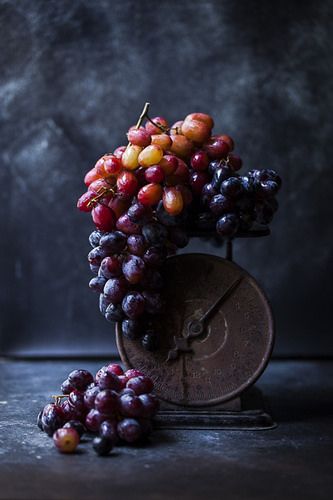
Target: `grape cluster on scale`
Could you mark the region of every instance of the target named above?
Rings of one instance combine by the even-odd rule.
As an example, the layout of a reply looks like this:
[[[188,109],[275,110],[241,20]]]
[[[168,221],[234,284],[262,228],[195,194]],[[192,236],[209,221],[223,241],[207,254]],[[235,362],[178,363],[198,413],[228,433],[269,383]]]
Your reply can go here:
[[[136,369],[131,369],[124,372],[121,366],[117,364],[111,364],[101,367],[95,377],[87,370],[73,370],[61,386],[62,395],[53,396],[56,401],[46,405],[37,418],[38,427],[52,437],[56,447],[63,453],[73,453],[76,449],[83,434],[88,433],[98,434],[93,440],[93,447],[98,455],[107,455],[116,444],[123,443],[134,444],[141,441],[149,436],[152,430],[152,420],[159,408],[159,401],[152,393],[154,386],[152,380]]]
[[[158,315],[163,311],[163,277],[161,271],[166,258],[188,244],[190,231],[200,230],[215,231],[220,239],[230,239],[242,232],[247,232],[256,224],[269,225],[278,207],[275,196],[281,187],[281,179],[275,171],[270,169],[252,170],[241,176],[238,172],[242,166],[242,159],[234,153],[234,141],[229,135],[221,134],[211,135],[214,124],[212,117],[203,113],[192,113],[169,127],[167,120],[162,117],[149,118],[147,102],[137,124],[129,129],[127,136],[129,143],[125,146],[117,147],[114,152],[103,155],[86,175],[84,181],[88,190],[79,198],[77,206],[80,210],[91,213],[96,229],[89,238],[92,249],[88,256],[91,271],[96,275],[89,283],[90,288],[100,293],[99,304],[100,310],[107,320],[121,323],[123,335],[130,340],[139,340],[147,350],[154,350],[158,345]]]

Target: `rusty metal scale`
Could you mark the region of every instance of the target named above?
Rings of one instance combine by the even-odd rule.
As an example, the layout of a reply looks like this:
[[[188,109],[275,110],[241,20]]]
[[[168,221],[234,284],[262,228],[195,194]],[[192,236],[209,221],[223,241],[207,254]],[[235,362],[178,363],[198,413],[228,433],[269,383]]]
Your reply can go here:
[[[169,258],[165,264],[164,273],[167,278],[164,293],[167,305],[164,313],[159,319],[159,347],[157,351],[147,352],[138,341],[131,341],[123,337],[119,323],[116,329],[117,345],[123,362],[126,366],[140,369],[154,380],[156,393],[162,401],[162,408],[157,423],[160,427],[195,428],[272,428],[274,424],[269,414],[264,409],[258,391],[251,387],[265,369],[272,351],[274,336],[274,324],[270,305],[263,291],[253,277],[243,269],[231,261],[231,243],[227,248],[227,258],[204,254],[183,254]]]

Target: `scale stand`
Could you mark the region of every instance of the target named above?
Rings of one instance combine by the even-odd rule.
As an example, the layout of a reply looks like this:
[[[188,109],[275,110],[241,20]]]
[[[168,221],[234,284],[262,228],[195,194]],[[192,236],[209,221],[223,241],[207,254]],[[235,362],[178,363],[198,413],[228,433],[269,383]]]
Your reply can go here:
[[[122,360],[127,368],[137,368],[154,380],[155,392],[161,401],[161,408],[155,419],[155,427],[162,429],[229,429],[258,430],[271,429],[276,426],[266,406],[260,390],[253,385],[267,366],[273,347],[274,325],[270,306],[264,293],[252,276],[232,262],[233,241],[229,240],[226,245],[226,258],[202,254],[183,254],[169,258],[165,265],[167,310],[159,320],[159,333],[160,345],[157,351],[151,352],[145,351],[139,341],[128,340],[122,334],[120,322],[116,326],[117,345]],[[267,236],[270,230],[264,228],[239,235],[240,237]],[[207,237],[207,233],[196,233],[191,236]]]

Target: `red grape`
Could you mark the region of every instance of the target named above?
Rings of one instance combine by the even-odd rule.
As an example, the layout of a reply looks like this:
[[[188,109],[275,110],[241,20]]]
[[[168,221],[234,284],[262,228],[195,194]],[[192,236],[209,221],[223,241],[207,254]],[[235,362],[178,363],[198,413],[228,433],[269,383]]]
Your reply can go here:
[[[92,213],[92,218],[94,223],[97,228],[103,231],[111,231],[115,226],[116,218],[114,213],[109,207],[99,204],[93,208]]]

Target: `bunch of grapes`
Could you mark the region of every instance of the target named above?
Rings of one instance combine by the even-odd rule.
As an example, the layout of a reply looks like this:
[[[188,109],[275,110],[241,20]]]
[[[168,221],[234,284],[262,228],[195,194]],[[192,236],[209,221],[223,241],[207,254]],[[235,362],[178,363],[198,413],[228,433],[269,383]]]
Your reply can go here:
[[[54,396],[57,402],[48,404],[38,415],[37,422],[39,428],[53,438],[55,445],[61,452],[68,453],[74,452],[84,432],[100,434],[93,439],[93,446],[97,454],[104,455],[108,454],[115,445],[121,442],[132,444],[139,442],[148,437],[152,430],[151,420],[156,414],[159,408],[159,401],[152,393],[154,386],[152,380],[133,368],[124,372],[119,364],[110,364],[101,368],[94,378],[91,373],[86,370],[75,370],[71,372],[61,386],[62,393],[66,396]]]
[[[161,269],[166,258],[187,245],[190,232],[197,230],[215,230],[219,238],[232,238],[241,232],[250,230],[254,223],[269,224],[278,207],[275,197],[281,185],[281,179],[273,169],[253,170],[242,176],[238,172],[243,164],[241,158],[234,153],[234,140],[228,135],[211,135],[214,124],[212,117],[203,113],[193,113],[170,127],[164,117],[149,118],[147,103],[137,124],[128,131],[128,145],[118,147],[113,153],[105,154],[85,176],[85,183],[88,189],[78,200],[78,209],[91,213],[96,229],[89,238],[92,249],[88,256],[91,271],[96,275],[90,282],[90,287],[100,293],[100,310],[107,320],[121,322],[123,335],[132,340],[139,339],[147,350],[156,349],[158,338],[158,315],[163,311],[163,280]]]

